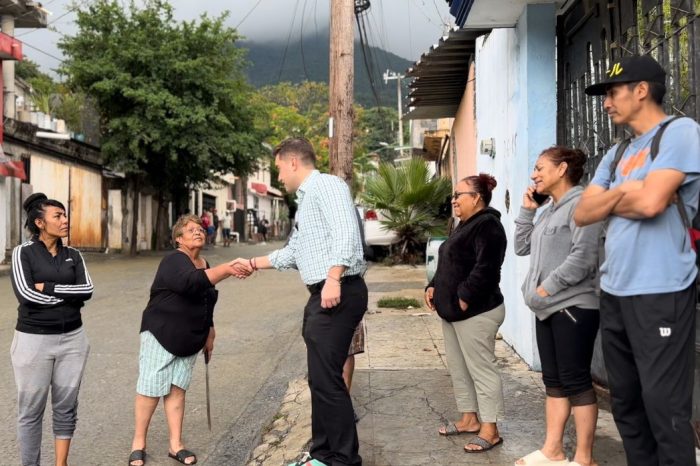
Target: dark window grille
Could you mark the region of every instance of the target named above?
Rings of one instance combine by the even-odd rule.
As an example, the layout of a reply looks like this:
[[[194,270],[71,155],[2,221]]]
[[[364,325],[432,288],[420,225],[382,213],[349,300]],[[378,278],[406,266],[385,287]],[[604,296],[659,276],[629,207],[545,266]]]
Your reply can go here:
[[[602,157],[612,145],[624,137],[625,129],[613,126],[602,108],[603,98],[586,96],[584,90],[587,85],[597,82],[613,61],[620,57],[635,54],[650,54],[667,70],[667,89],[665,107],[667,113],[685,115],[698,120],[700,116],[700,21],[700,0],[580,0],[558,18],[557,36],[558,64],[558,118],[557,139],[559,144],[580,148],[590,156],[584,180],[589,181]]]

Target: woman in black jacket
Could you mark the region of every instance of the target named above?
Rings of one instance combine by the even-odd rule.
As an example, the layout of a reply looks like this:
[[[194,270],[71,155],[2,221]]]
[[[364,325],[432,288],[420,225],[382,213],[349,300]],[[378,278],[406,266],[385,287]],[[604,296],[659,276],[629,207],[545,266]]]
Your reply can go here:
[[[143,313],[140,338],[139,373],[135,403],[135,430],[129,462],[130,466],[145,465],[146,434],[154,411],[162,396],[170,436],[168,456],[184,464],[195,464],[197,459],[195,454],[184,448],[181,436],[184,412],[185,394],[191,380],[193,367],[198,353],[203,350],[206,362],[210,358],[213,350],[215,334],[213,312],[217,297],[215,284],[233,275],[238,275],[233,263],[225,263],[212,268],[199,254],[207,239],[207,232],[202,226],[202,220],[194,215],[183,215],[173,227],[173,240],[177,245],[177,250],[162,259],[151,288],[149,302]]]
[[[19,303],[17,324],[11,348],[11,357],[18,393],[18,440],[22,465],[40,465],[41,454],[42,420],[48,395],[51,390],[55,461],[56,466],[65,466],[77,420],[78,394],[89,351],[89,343],[82,325],[81,310],[85,301],[91,298],[93,290],[92,281],[79,251],[63,245],[62,239],[68,237],[69,225],[64,205],[38,192],[28,197],[23,206],[27,215],[26,228],[33,234],[31,239],[13,250],[12,261],[12,285]]]
[[[455,215],[460,221],[447,240],[440,246],[437,270],[425,293],[425,303],[441,317],[447,358],[458,408],[462,414],[461,420],[439,428],[440,435],[455,435],[465,433],[478,434],[463,447],[467,453],[484,452],[504,442],[498,432],[497,421],[504,416],[502,384],[495,356],[495,336],[505,317],[503,298],[499,287],[501,267],[504,259],[507,240],[498,211],[488,206],[497,181],[489,174],[466,177],[457,184],[452,203]]]

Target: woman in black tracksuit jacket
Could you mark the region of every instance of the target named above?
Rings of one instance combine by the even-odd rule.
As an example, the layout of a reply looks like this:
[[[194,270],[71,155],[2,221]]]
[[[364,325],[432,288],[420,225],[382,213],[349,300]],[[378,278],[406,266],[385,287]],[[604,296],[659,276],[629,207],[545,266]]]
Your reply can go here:
[[[502,443],[496,422],[504,417],[502,384],[494,353],[496,334],[505,317],[503,298],[499,287],[501,267],[504,259],[507,239],[497,211],[489,206],[496,181],[491,175],[481,174],[463,179],[457,184],[452,203],[454,212],[460,221],[449,237],[439,248],[439,259],[435,276],[426,289],[425,300],[429,307],[437,312],[442,319],[446,355],[458,408],[462,415],[460,420],[441,427],[438,431],[441,435],[476,434],[463,448],[469,453],[482,453]]]
[[[12,285],[19,303],[17,324],[11,348],[11,356],[18,393],[18,440],[22,465],[39,465],[41,460],[42,419],[48,395],[51,390],[56,466],[66,465],[71,441],[76,426],[78,393],[89,350],[89,342],[82,326],[81,311],[85,301],[91,298],[93,290],[92,281],[79,251],[63,245],[62,241],[68,234],[68,222],[64,205],[40,193],[30,195],[23,206],[27,214],[26,226],[33,235],[31,239],[13,250],[12,261]]]

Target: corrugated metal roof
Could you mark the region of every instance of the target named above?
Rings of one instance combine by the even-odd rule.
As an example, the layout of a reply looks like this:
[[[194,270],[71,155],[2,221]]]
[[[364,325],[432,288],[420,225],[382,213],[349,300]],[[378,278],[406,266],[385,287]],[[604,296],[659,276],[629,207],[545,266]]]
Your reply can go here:
[[[465,29],[453,28],[447,35],[442,37],[437,45],[432,46],[413,66],[407,70],[406,76],[414,78],[409,87],[409,111],[402,117],[406,119],[429,119],[454,117],[456,113],[465,90],[468,78],[469,66],[475,51],[475,39],[491,31],[490,29]]]
[[[446,0],[450,7],[450,14],[455,17],[456,23],[459,27],[463,27],[469,14],[469,13],[474,2],[474,0]]]

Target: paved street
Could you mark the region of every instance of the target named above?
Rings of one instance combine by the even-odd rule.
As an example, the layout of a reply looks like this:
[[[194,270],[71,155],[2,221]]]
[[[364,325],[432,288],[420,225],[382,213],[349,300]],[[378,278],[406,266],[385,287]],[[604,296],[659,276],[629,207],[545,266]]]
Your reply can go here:
[[[297,274],[265,271],[246,281],[230,279],[219,285],[220,294],[215,316],[217,339],[210,370],[213,419],[211,432],[207,430],[205,402],[203,358],[198,361],[187,399],[184,433],[185,444],[199,455],[199,465],[230,465],[243,464],[260,430],[276,412],[289,382],[305,373],[304,347],[300,334],[302,311],[307,295]],[[158,255],[129,259],[113,256],[86,255],[86,260],[97,290],[82,313],[91,344],[91,351],[81,391],[78,428],[71,451],[70,464],[84,466],[126,464],[133,431],[133,399],[137,375],[140,317],[148,298],[148,291],[160,259]],[[18,464],[15,425],[16,420],[15,391],[9,354],[16,318],[16,300],[12,291],[9,276],[1,276],[0,281],[0,382],[0,420],[5,427],[0,433],[0,449],[3,453],[2,465]],[[148,464],[152,466],[176,464],[167,455],[167,430],[161,404],[155,415],[149,435]],[[269,246],[232,245],[229,249],[219,247],[203,252],[213,265],[235,257],[263,253],[281,244]],[[50,418],[45,418],[43,463],[52,464],[53,450]]]

